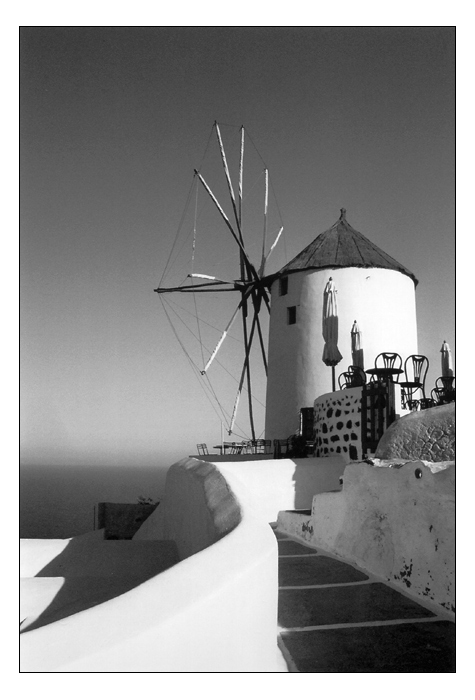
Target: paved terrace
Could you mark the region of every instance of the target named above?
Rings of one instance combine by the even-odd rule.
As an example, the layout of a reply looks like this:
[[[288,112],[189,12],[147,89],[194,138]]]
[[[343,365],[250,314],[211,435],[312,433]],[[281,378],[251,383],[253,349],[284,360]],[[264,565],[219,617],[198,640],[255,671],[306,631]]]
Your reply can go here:
[[[279,644],[291,672],[316,673],[396,673],[455,673],[455,626],[453,619],[400,592],[380,579],[321,550],[303,544],[284,533],[277,531],[273,525],[279,548]]]

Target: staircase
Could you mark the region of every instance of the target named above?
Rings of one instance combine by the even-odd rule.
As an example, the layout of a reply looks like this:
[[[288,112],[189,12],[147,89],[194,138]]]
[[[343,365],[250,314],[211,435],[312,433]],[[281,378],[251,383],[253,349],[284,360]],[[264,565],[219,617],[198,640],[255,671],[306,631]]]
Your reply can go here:
[[[321,673],[455,673],[455,624],[449,616],[408,596],[374,576],[321,550],[303,544],[283,533],[274,530],[279,546],[279,646],[291,672]]]

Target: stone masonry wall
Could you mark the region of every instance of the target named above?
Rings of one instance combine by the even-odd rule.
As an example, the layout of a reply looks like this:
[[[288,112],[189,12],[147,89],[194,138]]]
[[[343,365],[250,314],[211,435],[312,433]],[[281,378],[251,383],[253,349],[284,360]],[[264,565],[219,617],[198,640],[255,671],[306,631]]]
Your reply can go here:
[[[361,406],[362,388],[358,387],[353,389],[343,390],[321,396],[314,402],[314,425],[316,440],[315,457],[323,457],[339,454],[348,457],[348,460],[362,459],[361,432]]]
[[[378,445],[375,456],[380,459],[419,459],[435,462],[455,460],[455,403],[449,404],[411,413],[401,418],[390,426],[381,439]]]

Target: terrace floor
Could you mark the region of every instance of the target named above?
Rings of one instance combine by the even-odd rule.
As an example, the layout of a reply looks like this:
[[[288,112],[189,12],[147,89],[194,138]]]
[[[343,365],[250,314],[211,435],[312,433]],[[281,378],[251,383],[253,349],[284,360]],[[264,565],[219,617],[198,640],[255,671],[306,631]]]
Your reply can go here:
[[[285,533],[274,530],[279,546],[279,646],[291,672],[316,673],[320,672],[353,673],[455,673],[455,624],[451,617],[407,595],[378,578],[323,551],[301,543]]]

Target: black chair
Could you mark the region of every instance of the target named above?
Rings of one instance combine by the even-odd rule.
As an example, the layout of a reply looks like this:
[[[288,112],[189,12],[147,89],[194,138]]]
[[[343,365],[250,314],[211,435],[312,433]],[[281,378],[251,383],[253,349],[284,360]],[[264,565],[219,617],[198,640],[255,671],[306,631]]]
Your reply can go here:
[[[233,442],[231,445],[231,454],[242,454],[243,451],[246,445],[244,442],[240,443]]]
[[[432,390],[431,395],[437,401],[437,405],[441,405],[455,401],[455,389],[452,385],[452,381],[448,387],[447,379],[454,379],[452,378],[439,377],[436,381],[436,387]]]
[[[279,460],[283,456],[288,454],[290,450],[290,438],[284,439],[273,439],[274,451],[274,458]]]
[[[209,455],[207,444],[203,443],[199,444],[197,444],[198,454],[198,455],[202,456]]]
[[[339,389],[342,390],[348,388],[348,384],[350,380],[349,373],[347,372],[343,372],[343,373],[339,375],[338,379]]]
[[[435,406],[441,405],[445,403],[444,397],[445,395],[445,391],[444,389],[439,387],[435,387],[431,392],[431,396]]]
[[[426,399],[425,392],[425,380],[429,366],[429,361],[427,357],[423,355],[413,355],[408,356],[404,364],[405,381],[400,382],[404,407],[410,408],[413,401],[413,396],[416,391],[420,390],[422,399]]]
[[[401,369],[402,365],[402,360],[401,356],[397,353],[383,352],[378,355],[375,360],[375,367],[378,368],[397,369]]]
[[[350,375],[350,387],[356,387],[363,386],[367,383],[367,379],[365,371],[358,366],[352,365],[348,367],[348,372],[346,373]]]
[[[338,382],[340,390],[364,386],[366,383],[366,373],[360,367],[356,366],[349,366],[347,371],[342,373],[338,378]]]
[[[398,353],[390,352],[383,352],[378,355],[375,360],[375,365],[374,369],[366,371],[371,375],[371,382],[382,382],[387,381],[397,383],[398,374],[402,374],[402,358]]]
[[[259,454],[263,454],[270,453],[271,441],[272,440],[259,439],[252,441],[253,445],[253,449],[254,453]]]
[[[454,380],[455,382],[455,377],[453,376],[441,376],[436,379],[436,387],[443,387],[441,388],[449,389],[453,388]]]

